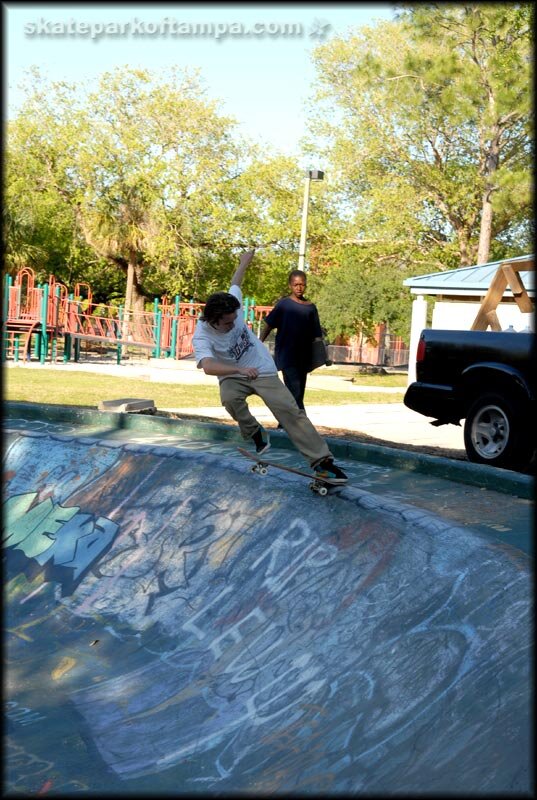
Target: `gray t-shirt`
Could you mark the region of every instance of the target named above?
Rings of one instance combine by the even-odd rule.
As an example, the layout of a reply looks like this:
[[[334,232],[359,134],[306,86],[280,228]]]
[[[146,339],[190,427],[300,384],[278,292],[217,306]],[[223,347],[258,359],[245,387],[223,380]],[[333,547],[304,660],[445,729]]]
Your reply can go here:
[[[228,292],[235,296],[241,304],[233,327],[229,332],[219,333],[208,323],[201,320],[197,323],[193,339],[193,343],[197,367],[201,368],[201,361],[205,358],[213,358],[225,363],[235,365],[239,367],[255,367],[259,372],[260,376],[277,374],[277,369],[274,361],[267,348],[254,334],[248,327],[244,321],[242,307],[242,293],[240,287],[232,284]],[[231,376],[218,376],[218,381],[222,380]]]

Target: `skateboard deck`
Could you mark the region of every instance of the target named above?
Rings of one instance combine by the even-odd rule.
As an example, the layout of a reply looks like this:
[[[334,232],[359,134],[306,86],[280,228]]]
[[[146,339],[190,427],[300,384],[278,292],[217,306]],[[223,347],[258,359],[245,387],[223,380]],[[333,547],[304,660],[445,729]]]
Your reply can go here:
[[[272,467],[308,478],[311,480],[309,487],[312,491],[322,496],[327,495],[329,487],[337,486],[341,486],[341,483],[333,480],[320,478],[313,473],[304,471],[275,462],[270,461],[263,456],[255,455],[239,446],[238,450],[243,456],[256,463],[250,470],[262,475],[268,474],[268,467]]]

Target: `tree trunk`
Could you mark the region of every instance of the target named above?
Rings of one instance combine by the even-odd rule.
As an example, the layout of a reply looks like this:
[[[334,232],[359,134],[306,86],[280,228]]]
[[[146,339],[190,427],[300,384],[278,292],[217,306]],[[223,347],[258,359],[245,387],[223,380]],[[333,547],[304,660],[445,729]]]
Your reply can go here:
[[[492,235],[492,222],[493,212],[491,198],[492,189],[487,189],[484,196],[483,200],[478,251],[477,260],[477,264],[483,264],[488,262]]]
[[[483,171],[485,179],[485,187],[482,204],[482,209],[477,262],[479,264],[487,263],[489,258],[490,248],[492,236],[492,222],[493,216],[492,199],[492,194],[495,190],[495,176],[499,166],[500,154],[500,131],[496,129],[485,157]]]
[[[133,291],[132,300],[132,310],[137,313],[143,313],[145,309],[145,295],[141,289],[143,274],[143,267],[139,264],[135,264],[134,271]]]
[[[460,266],[470,266],[473,262],[472,249],[470,243],[470,231],[464,226],[459,226],[456,230],[457,239],[459,247],[460,259]]]
[[[122,339],[128,339],[129,329],[129,324],[132,316],[135,273],[135,253],[130,252],[127,268],[127,277],[125,301],[125,306],[122,329]]]
[[[137,262],[135,252],[130,252],[127,270],[127,279],[125,303],[125,313],[131,316],[133,312],[144,312],[145,297],[144,293],[140,290],[141,282],[143,275],[143,268]]]
[[[134,279],[134,268],[135,266],[132,260],[133,259],[129,259],[127,270],[126,297],[125,295],[125,315],[126,319],[130,315],[132,311],[133,301]]]

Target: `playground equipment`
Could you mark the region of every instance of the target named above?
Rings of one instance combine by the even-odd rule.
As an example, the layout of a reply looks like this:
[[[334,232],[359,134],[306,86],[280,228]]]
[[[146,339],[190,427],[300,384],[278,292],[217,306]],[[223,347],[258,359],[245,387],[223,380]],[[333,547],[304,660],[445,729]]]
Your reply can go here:
[[[121,363],[127,347],[145,349],[152,358],[184,359],[193,353],[192,339],[197,321],[203,310],[205,304],[181,300],[180,296],[155,298],[152,311],[127,312],[124,307],[95,303],[90,285],[86,283],[77,283],[73,293],[69,293],[67,287],[50,275],[48,283],[36,285],[34,271],[26,267],[18,271],[14,281],[10,275],[5,275],[2,308],[2,360],[26,361],[33,359],[44,363],[47,359],[79,362],[83,342],[115,348],[117,363]],[[365,363],[375,365],[399,366],[408,363],[408,348],[400,337],[388,336],[385,325],[378,325],[375,342],[366,341],[362,334],[356,346],[343,343],[330,346],[330,357],[334,363]],[[272,306],[257,305],[253,297],[243,297],[243,312],[246,323],[259,335],[262,320],[271,311]]]
[[[129,346],[147,349],[153,357],[181,359],[193,353],[192,339],[197,321],[204,307],[203,303],[183,302],[178,294],[171,302],[165,295],[162,299],[155,298],[152,311],[127,312],[123,306],[112,306],[94,303],[91,288],[88,283],[77,283],[73,294],[51,275],[48,283],[35,285],[35,273],[29,268],[22,268],[13,280],[10,275],[5,276],[2,310],[2,360],[27,361],[33,357],[43,363],[48,359],[56,362],[61,348],[63,361],[79,360],[81,341],[104,343],[116,348],[117,363],[120,363],[125,347]],[[264,315],[269,312],[272,306],[255,306],[255,299],[246,297],[244,301],[244,319],[250,327],[259,326]],[[83,286],[87,297],[81,297]]]
[[[13,285],[11,276],[6,276],[3,296],[2,319],[2,360],[11,354],[15,361],[21,356],[25,360],[30,358],[30,348],[33,341],[35,355],[39,360],[44,361],[50,342],[56,343],[58,334],[62,327],[64,319],[66,288],[55,281],[54,276],[50,276],[48,283],[36,287],[34,271],[28,268],[23,268],[18,272]]]

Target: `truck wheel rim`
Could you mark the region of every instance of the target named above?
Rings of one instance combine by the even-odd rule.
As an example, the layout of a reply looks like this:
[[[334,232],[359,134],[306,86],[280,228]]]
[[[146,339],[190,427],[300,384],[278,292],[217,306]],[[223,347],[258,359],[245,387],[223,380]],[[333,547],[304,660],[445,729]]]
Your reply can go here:
[[[505,414],[502,409],[494,405],[490,405],[481,409],[478,415],[474,418],[471,429],[471,437],[472,443],[476,451],[482,458],[489,459],[497,458],[505,449],[508,443],[510,430],[509,422]]]

